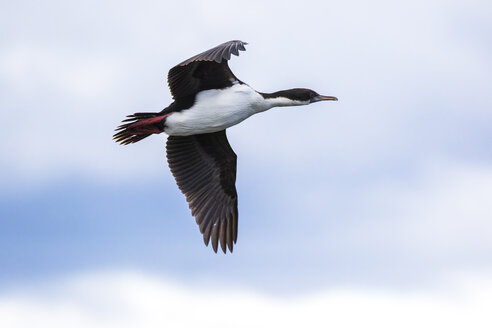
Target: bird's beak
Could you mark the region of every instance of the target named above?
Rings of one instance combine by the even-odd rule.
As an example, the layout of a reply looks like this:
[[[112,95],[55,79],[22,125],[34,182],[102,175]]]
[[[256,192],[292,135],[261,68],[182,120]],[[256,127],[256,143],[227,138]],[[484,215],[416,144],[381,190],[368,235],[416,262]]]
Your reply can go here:
[[[333,101],[338,101],[338,98],[333,96],[325,96],[320,95],[316,96],[311,99],[311,103],[320,101],[324,101],[328,100]]]

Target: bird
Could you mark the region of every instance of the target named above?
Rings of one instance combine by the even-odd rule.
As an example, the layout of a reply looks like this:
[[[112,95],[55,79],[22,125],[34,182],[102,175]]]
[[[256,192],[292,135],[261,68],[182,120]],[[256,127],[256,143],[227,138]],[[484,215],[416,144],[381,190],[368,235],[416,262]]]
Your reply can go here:
[[[321,101],[338,101],[335,96],[323,96],[310,89],[296,88],[269,93],[259,92],[237,78],[230,69],[228,63],[232,55],[239,56],[239,51],[245,51],[246,42],[234,40],[221,44],[188,59],[171,68],[168,73],[168,85],[174,101],[160,112],[144,112],[128,115],[116,129],[113,138],[116,142],[125,145],[135,143],[153,134],[167,133],[166,152],[168,164],[180,190],[184,194],[207,247],[211,241],[213,250],[216,254],[219,244],[224,254],[232,252],[237,240],[238,230],[238,197],[235,184],[236,180],[237,157],[227,139],[226,130],[253,115],[275,107],[306,105]]]

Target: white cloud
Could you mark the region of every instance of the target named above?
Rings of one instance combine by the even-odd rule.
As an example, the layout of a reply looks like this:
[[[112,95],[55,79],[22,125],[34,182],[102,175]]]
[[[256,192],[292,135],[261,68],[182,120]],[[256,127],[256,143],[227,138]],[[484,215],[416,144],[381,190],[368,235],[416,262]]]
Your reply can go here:
[[[0,296],[0,326],[12,328],[31,327],[93,327],[208,327],[379,327],[490,327],[492,323],[489,311],[492,306],[492,279],[470,275],[454,276],[433,289],[402,292],[341,287],[309,294],[283,297],[263,295],[256,292],[224,287],[206,288],[197,285],[183,286],[168,280],[139,273],[114,272],[87,274],[5,293]]]
[[[390,196],[389,189],[387,195],[391,202],[399,202],[408,224],[402,228],[406,233],[407,238],[414,236],[413,244],[430,250],[463,253],[472,252],[492,252],[490,237],[492,230],[492,203],[489,198],[492,193],[492,168],[479,166],[463,167],[458,166],[452,167],[434,166],[427,174],[428,187],[424,188],[418,187],[408,193],[403,193],[398,200]]]
[[[308,262],[326,271],[327,275],[343,279],[343,271],[356,272],[358,281],[381,281],[381,273],[388,273],[397,281],[417,282],[432,280],[451,268],[486,270],[491,269],[492,201],[492,167],[436,161],[426,164],[403,178],[400,174],[380,173],[376,177],[354,178],[346,175],[340,180],[337,172],[320,174],[314,179],[309,179],[310,173],[301,173],[297,176],[290,176],[284,171],[256,179],[263,190],[251,196],[242,198],[242,206],[248,210],[242,217],[248,214],[248,239],[254,237],[254,241],[240,240],[249,244],[245,247],[258,247],[257,257],[267,258],[288,252],[290,258]],[[260,210],[251,211],[259,206],[263,206]]]
[[[465,254],[482,256],[492,251],[492,244],[489,237],[492,232],[492,203],[489,196],[492,192],[492,169],[488,167],[452,165],[442,165],[435,163],[409,185],[387,185],[382,188],[375,188],[367,198],[372,206],[382,209],[371,214],[376,215],[380,213],[384,215],[383,221],[377,219],[372,229],[366,229],[373,224],[366,222],[363,229],[366,236],[371,234],[373,238],[381,237],[386,241],[394,238],[396,242],[401,243],[427,257],[435,257],[437,253],[444,257],[449,255],[458,256]]]
[[[12,88],[26,94],[36,95],[39,90],[51,90],[52,96],[67,97],[76,101],[85,101],[90,100],[97,101],[108,94],[109,90],[115,89],[121,79],[121,74],[124,70],[124,66],[115,58],[105,54],[91,54],[67,47],[58,45],[54,46],[41,45],[31,40],[27,43],[18,43],[10,44],[0,55],[0,74],[5,82],[9,83]],[[68,108],[50,108],[47,114],[56,111],[66,111]],[[27,108],[26,111],[35,111],[37,108]],[[90,110],[90,106],[84,110]]]

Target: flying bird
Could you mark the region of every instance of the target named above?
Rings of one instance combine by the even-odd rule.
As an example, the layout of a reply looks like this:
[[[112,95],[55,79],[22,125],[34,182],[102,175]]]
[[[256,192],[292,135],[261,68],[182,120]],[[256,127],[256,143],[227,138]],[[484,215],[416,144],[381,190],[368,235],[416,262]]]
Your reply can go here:
[[[231,253],[237,240],[238,224],[238,202],[235,184],[237,157],[227,140],[226,129],[239,123],[251,116],[274,107],[307,105],[318,101],[339,100],[332,96],[323,96],[310,89],[298,88],[268,93],[259,92],[237,78],[229,68],[228,63],[232,54],[238,56],[240,51],[244,51],[246,42],[234,40],[219,45],[186,60],[170,69],[168,76],[168,84],[174,100],[169,106],[157,113],[136,113],[128,116],[117,129],[113,137],[115,141],[125,145],[137,142],[153,134],[166,133],[168,137],[166,147],[168,164],[179,188],[186,197],[192,214],[195,218],[206,245],[211,241],[214,252],[217,252],[219,243],[224,254],[228,248]]]

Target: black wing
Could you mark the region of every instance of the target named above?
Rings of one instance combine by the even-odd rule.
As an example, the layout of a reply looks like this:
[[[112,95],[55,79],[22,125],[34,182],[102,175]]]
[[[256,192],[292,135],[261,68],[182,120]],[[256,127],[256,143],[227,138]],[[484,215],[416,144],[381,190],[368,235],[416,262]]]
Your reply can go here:
[[[168,84],[174,99],[183,98],[193,95],[202,90],[215,89],[219,89],[231,86],[234,81],[239,81],[230,70],[227,61],[231,58],[231,54],[238,55],[240,50],[245,50],[246,42],[234,40],[222,44],[188,59],[172,68],[168,74]]]
[[[204,239],[206,246],[211,238],[214,251],[216,252],[219,241],[223,252],[226,253],[226,246],[232,251],[237,239],[238,220],[237,195],[235,186],[236,174],[236,155],[228,142],[225,130],[213,133],[185,136],[169,136],[167,142],[167,156],[170,169],[175,178],[179,188],[184,193]]]

